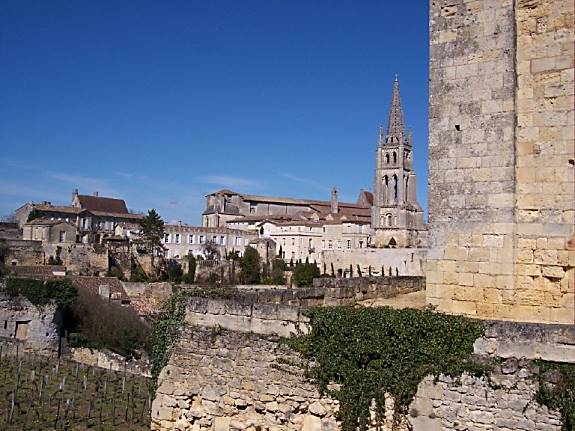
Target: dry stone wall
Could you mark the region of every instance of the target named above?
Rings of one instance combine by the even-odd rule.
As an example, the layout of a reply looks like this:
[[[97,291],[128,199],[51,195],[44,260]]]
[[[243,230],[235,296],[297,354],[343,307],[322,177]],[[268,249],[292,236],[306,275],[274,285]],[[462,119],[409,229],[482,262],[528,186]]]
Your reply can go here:
[[[575,203],[573,119],[573,48],[574,40],[573,3],[560,0],[496,0],[474,1],[431,1],[430,18],[430,99],[429,118],[430,246],[427,265],[427,301],[441,311],[487,318],[539,322],[575,323],[574,249],[569,246],[574,224],[573,207]]]
[[[315,386],[304,376],[301,359],[275,336],[240,332],[214,328],[188,326],[183,328],[168,365],[163,369],[159,379],[159,386],[152,408],[152,430],[207,430],[230,431],[235,430],[266,431],[273,430],[334,431],[341,428],[337,418],[338,402],[330,397],[320,395]],[[437,381],[431,376],[421,382],[407,418],[414,431],[466,430],[535,431],[552,431],[561,429],[560,414],[537,404],[534,399],[537,388],[537,367],[529,361],[512,358],[497,367],[489,379],[464,375],[459,378],[440,377]],[[373,422],[371,430],[391,431],[393,402],[387,402],[384,423],[378,429]],[[407,430],[404,422],[399,431]]]
[[[417,394],[410,408],[409,420],[413,427],[413,431],[477,430],[520,431],[561,431],[561,415],[538,404],[534,399],[537,388],[537,377],[538,369],[531,362],[512,359],[505,362],[493,372],[489,380],[466,375],[456,378],[441,376],[436,383],[433,377],[428,377],[419,385]]]
[[[298,357],[285,346],[279,343],[277,337],[261,337],[253,334],[188,327],[183,330],[180,340],[173,352],[169,365],[162,370],[157,395],[152,405],[152,430],[178,429],[227,431],[232,430],[303,430],[307,431],[326,430],[338,430],[338,425],[333,413],[338,409],[336,401],[326,398],[321,398],[314,386],[304,378],[302,370],[294,365],[299,363]]]

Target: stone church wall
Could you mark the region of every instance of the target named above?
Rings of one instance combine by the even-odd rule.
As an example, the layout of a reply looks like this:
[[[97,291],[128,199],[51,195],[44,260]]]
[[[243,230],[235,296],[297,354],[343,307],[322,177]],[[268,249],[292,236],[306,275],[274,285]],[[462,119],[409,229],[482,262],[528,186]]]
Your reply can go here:
[[[535,0],[466,2],[455,0],[448,3],[431,2],[430,18],[429,200],[430,244],[427,266],[427,301],[442,311],[488,318],[538,322],[575,323],[575,286],[574,281],[575,249],[568,243],[573,232],[575,191],[573,158],[575,154],[573,100],[574,31],[572,2]]]

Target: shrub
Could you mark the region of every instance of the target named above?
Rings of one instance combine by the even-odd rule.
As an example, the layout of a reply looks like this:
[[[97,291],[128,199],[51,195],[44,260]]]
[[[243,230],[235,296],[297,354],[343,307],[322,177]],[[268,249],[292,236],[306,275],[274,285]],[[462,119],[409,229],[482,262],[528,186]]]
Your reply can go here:
[[[82,335],[75,335],[76,340],[81,339],[85,343],[95,347],[108,349],[126,357],[137,356],[139,351],[148,348],[149,327],[132,308],[113,303],[106,302],[97,294],[86,289],[82,289],[72,310],[72,314],[75,322],[75,331]]]
[[[55,256],[49,256],[48,260],[47,265],[61,266],[63,263],[62,259],[58,256],[54,257]]]
[[[19,296],[22,296],[29,300],[35,306],[45,306],[49,301],[48,291],[45,286],[43,281],[39,280],[23,278],[9,278],[6,283],[5,292],[11,297],[15,298]]]
[[[115,277],[121,280],[125,280],[124,274],[120,268],[116,266],[113,266],[107,271],[106,276],[109,277]]]
[[[245,250],[244,254],[240,262],[240,278],[242,283],[247,284],[259,284],[260,280],[260,257],[256,249],[248,246]]]
[[[150,280],[140,265],[136,264],[135,263],[132,267],[130,277],[130,281],[133,282],[146,282]]]
[[[313,283],[313,279],[320,276],[320,270],[315,264],[311,264],[306,261],[306,263],[298,263],[293,271],[293,275],[292,279],[295,285],[299,287],[310,287]]]
[[[286,279],[284,273],[286,269],[286,263],[281,259],[277,258],[272,261],[272,271],[271,276],[272,280],[272,284],[281,285],[286,284]]]
[[[189,284],[193,284],[195,281],[196,268],[197,264],[196,259],[193,254],[188,254],[187,258],[188,262],[188,270],[186,273],[183,277],[183,282]]]
[[[40,218],[42,214],[38,209],[34,208],[33,208],[28,215],[27,220],[28,223],[34,220],[35,219]]]
[[[168,259],[163,266],[163,276],[162,278],[166,280],[174,283],[178,283],[182,280],[183,272],[181,265],[177,261],[173,259]]]
[[[29,300],[34,305],[39,307],[45,306],[50,300],[54,300],[57,306],[60,310],[72,307],[76,301],[77,295],[77,289],[67,280],[50,280],[46,282],[40,280],[24,278],[9,278],[6,283],[5,291],[9,296],[14,297],[22,296]]]

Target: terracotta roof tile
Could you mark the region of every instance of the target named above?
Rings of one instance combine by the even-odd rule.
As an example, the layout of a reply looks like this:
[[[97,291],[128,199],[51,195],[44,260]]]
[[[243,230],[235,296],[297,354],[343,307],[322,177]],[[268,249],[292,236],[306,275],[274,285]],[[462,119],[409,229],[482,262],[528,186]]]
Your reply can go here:
[[[81,207],[92,211],[99,211],[107,213],[126,214],[128,213],[128,210],[124,200],[112,198],[95,196],[85,195],[78,195]]]

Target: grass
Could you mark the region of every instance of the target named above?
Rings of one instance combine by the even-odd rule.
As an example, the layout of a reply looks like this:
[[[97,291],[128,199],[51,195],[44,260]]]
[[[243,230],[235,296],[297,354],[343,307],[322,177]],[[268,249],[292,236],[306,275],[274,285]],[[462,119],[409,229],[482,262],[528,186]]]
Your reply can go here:
[[[51,429],[84,430],[88,429],[107,430],[117,429],[126,430],[150,430],[150,417],[149,378],[91,367],[76,362],[46,357],[28,353],[8,356],[0,354],[0,430]]]

